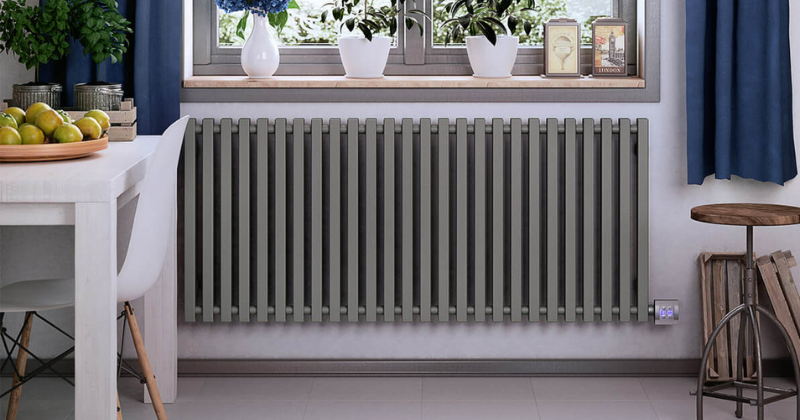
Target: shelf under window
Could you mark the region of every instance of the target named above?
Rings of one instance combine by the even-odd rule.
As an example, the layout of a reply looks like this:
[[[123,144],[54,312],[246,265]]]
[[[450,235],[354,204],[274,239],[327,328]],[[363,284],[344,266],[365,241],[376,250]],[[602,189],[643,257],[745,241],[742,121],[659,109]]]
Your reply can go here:
[[[245,76],[193,76],[184,81],[184,88],[233,88],[237,89],[248,88],[290,88],[294,89],[303,88],[345,88],[349,89],[372,88],[421,89],[419,88],[450,89],[502,88],[517,89],[544,88],[542,89],[565,88],[571,89],[580,88],[590,89],[595,88],[645,89],[645,79],[638,77],[597,77],[585,76],[578,78],[570,77],[515,76],[508,78],[491,79],[466,76],[386,76],[380,79],[353,79],[342,76],[277,76],[266,79],[251,79]]]

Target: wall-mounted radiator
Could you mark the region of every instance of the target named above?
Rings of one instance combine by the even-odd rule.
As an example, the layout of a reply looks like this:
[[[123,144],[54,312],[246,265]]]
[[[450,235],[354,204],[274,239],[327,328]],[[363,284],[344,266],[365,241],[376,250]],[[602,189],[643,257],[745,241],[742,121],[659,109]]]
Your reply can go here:
[[[429,321],[574,321],[648,321],[648,121],[575,119],[485,120],[374,120],[268,119],[189,122],[183,163],[184,297],[186,321],[286,322]]]

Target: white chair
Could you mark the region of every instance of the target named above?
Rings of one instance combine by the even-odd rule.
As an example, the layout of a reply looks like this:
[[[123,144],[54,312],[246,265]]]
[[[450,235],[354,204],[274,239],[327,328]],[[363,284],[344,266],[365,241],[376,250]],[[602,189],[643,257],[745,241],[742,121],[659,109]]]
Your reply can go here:
[[[177,181],[177,166],[188,117],[183,117],[168,128],[149,162],[146,176],[143,181],[133,225],[129,248],[122,268],[118,276],[118,301],[124,303],[124,316],[130,328],[143,376],[155,410],[158,420],[167,420],[163,405],[130,302],[142,296],[152,287],[159,276],[168,249]],[[61,308],[74,305],[74,279],[50,279],[17,282],[0,288],[0,328],[4,313],[26,312],[24,327],[16,339],[4,333],[3,339],[11,338],[19,349],[11,395],[9,400],[7,420],[15,420],[22,384],[30,380],[25,372],[32,321],[39,311]],[[122,415],[118,405],[118,419]]]

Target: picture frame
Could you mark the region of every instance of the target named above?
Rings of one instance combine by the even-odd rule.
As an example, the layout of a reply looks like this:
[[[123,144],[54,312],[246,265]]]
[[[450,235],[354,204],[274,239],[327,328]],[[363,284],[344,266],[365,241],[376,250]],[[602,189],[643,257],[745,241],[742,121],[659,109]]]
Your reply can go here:
[[[617,18],[599,18],[593,23],[592,38],[593,42],[592,53],[592,73],[593,77],[624,77],[628,75],[627,62],[627,48],[625,39],[627,32],[627,21]]]
[[[548,20],[544,25],[544,75],[547,77],[581,77],[581,25],[576,19],[562,18]]]

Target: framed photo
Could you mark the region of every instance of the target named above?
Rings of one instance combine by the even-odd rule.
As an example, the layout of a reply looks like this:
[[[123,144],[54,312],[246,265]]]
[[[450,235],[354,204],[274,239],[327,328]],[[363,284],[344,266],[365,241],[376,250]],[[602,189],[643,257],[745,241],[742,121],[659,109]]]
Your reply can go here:
[[[544,63],[545,75],[549,77],[555,76],[574,77],[580,77],[580,57],[581,35],[581,25],[574,19],[561,18],[559,19],[552,19],[544,24],[544,42],[545,54]]]
[[[627,24],[624,20],[616,18],[599,18],[593,24],[593,69],[592,73],[594,77],[613,76],[627,76],[626,45]]]

